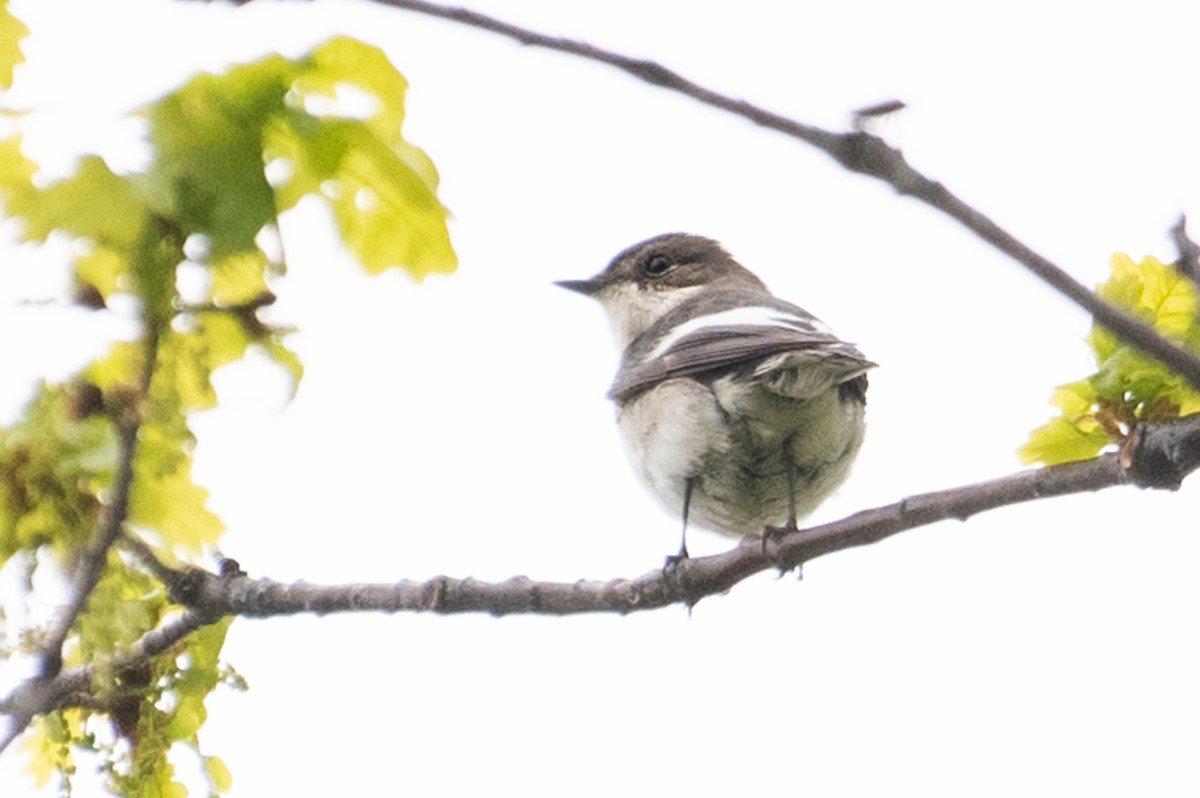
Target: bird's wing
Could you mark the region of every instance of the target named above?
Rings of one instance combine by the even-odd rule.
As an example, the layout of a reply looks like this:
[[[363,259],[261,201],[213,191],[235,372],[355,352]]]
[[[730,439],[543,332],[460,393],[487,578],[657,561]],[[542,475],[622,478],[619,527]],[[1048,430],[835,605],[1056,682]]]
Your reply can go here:
[[[711,378],[730,374],[763,377],[765,385],[782,387],[781,393],[791,394],[796,383],[795,374],[807,375],[802,382],[835,385],[854,379],[874,366],[851,344],[841,341],[813,317],[797,308],[782,310],[778,307],[755,307],[717,313],[680,324],[654,341],[631,348],[609,393],[610,398],[623,400],[666,380],[681,377]]]

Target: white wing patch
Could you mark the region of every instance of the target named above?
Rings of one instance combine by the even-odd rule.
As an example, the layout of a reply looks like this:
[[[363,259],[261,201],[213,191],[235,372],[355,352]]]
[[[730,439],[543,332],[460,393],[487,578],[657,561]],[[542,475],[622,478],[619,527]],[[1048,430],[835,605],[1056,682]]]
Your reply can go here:
[[[714,327],[746,326],[755,327],[776,327],[793,330],[797,328],[815,330],[833,336],[832,330],[814,317],[793,315],[774,307],[758,306],[746,306],[697,317],[689,320],[675,327],[659,341],[646,359],[651,360],[661,356],[686,336],[704,329]]]

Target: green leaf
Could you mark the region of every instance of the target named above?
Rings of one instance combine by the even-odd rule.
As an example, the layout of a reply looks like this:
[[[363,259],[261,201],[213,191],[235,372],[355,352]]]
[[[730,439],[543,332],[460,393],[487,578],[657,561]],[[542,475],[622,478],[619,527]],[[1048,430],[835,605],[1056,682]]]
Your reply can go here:
[[[203,683],[205,691],[212,690],[221,679],[218,668],[220,655],[233,619],[225,618],[201,629],[188,637],[188,650],[191,660],[190,671],[195,672],[203,672]]]
[[[233,255],[211,262],[212,281],[210,291],[212,301],[219,306],[228,306],[239,305],[269,294],[266,278],[270,262],[260,250]]]
[[[197,732],[208,715],[203,702],[220,681],[219,658],[232,618],[226,618],[210,626],[200,629],[187,638],[188,663],[186,668],[174,675],[171,685],[177,697],[177,705],[168,725],[168,732],[174,740],[195,742]]]
[[[1091,380],[1084,380],[1061,386],[1054,391],[1051,398],[1051,403],[1061,409],[1066,418],[1078,418],[1086,414],[1090,413],[1096,401],[1096,392]]]
[[[142,465],[135,472],[138,480],[133,487],[129,519],[132,523],[152,528],[161,534],[167,543],[182,546],[195,556],[203,553],[205,545],[215,545],[224,529],[223,523],[205,506],[210,492],[192,482],[190,475],[191,459],[189,458],[173,470],[166,472],[158,471],[153,462]]]
[[[54,743],[47,731],[47,727],[55,713],[49,715],[35,718],[30,725],[30,729],[20,747],[28,757],[29,763],[26,769],[34,777],[34,786],[39,789],[46,786],[52,776],[63,764],[55,755],[59,749]]]
[[[7,209],[10,214],[21,218],[24,223],[24,236],[29,240],[43,241],[54,231],[64,232],[111,246],[119,250],[132,248],[137,241],[146,222],[145,208],[129,179],[115,175],[99,157],[89,156],[82,160],[75,175],[41,190],[10,199]]]
[[[215,756],[205,756],[203,760],[204,770],[214,793],[224,793],[232,789],[232,776],[223,760]]]
[[[77,627],[79,660],[75,665],[93,662],[97,659],[127,652],[133,643],[157,624],[168,606],[167,596],[159,583],[148,575],[126,565],[116,553],[110,553],[108,565],[99,583],[89,598],[87,609],[80,616]],[[101,689],[111,691],[115,687],[101,684]]]
[[[1089,432],[1062,417],[1052,419],[1031,433],[1029,440],[1017,452],[1022,463],[1029,464],[1040,462],[1050,465],[1094,458],[1110,441],[1107,435],[1097,425]]]
[[[334,38],[296,63],[275,55],[219,75],[200,75],[170,96],[144,110],[159,155],[146,189],[158,213],[178,219],[187,234],[200,233],[208,237],[212,261],[258,252],[256,237],[281,210],[293,207],[304,195],[319,194],[330,202],[347,243],[371,273],[402,266],[419,279],[431,272],[450,272],[457,266],[446,227],[447,212],[436,197],[437,172],[427,155],[401,137],[407,82],[378,49],[347,38]],[[265,175],[266,163],[280,163],[289,174],[273,189]],[[369,109],[347,108],[352,88]]]
[[[114,249],[106,247],[100,247],[79,255],[74,262],[77,283],[93,286],[106,301],[128,284],[124,277],[127,267],[122,255]]]
[[[184,332],[175,331],[164,339],[160,346],[157,388],[172,395],[181,407],[188,410],[208,409],[216,405],[217,397],[211,383],[212,374],[218,368],[242,358],[251,340],[246,329],[233,314],[219,312],[207,312],[194,315],[178,326],[185,326]]]
[[[271,131],[267,150],[271,159],[286,164],[288,175],[277,187],[280,208],[291,208],[305,195],[317,193],[329,202],[346,243],[371,274],[400,266],[418,280],[432,272],[453,272],[457,264],[446,226],[448,213],[437,198],[438,175],[428,155],[401,137],[405,81],[378,49],[347,39],[335,39],[315,51],[295,84],[299,100]],[[371,112],[360,117],[319,112],[309,100],[314,95],[333,97],[343,85],[353,86],[373,101]]]
[[[15,425],[0,429],[0,565],[17,552],[48,546],[61,557],[75,557],[95,529],[100,511],[99,494],[111,484],[118,451],[113,427],[105,416],[82,412],[78,397],[83,387],[43,386]]]
[[[435,185],[426,181],[420,169],[414,169],[411,164],[421,160],[411,153],[405,158],[404,149],[392,150],[354,126],[341,126],[340,132],[348,146],[338,173],[338,190],[334,196],[327,194],[346,243],[370,273],[378,273],[401,264],[418,280],[433,272],[450,272],[457,266],[446,226],[447,212],[436,199]]]
[[[291,127],[296,137],[290,140],[282,135],[273,140],[282,158],[290,162],[294,169],[291,179],[279,188],[282,205],[286,207],[308,193],[318,192],[332,207],[345,242],[371,274],[402,265],[418,280],[432,272],[451,272],[457,265],[446,226],[447,213],[436,197],[436,174],[422,152],[401,142],[390,147],[359,123],[345,120],[306,120]]]
[[[1097,371],[1086,379],[1057,389],[1052,400],[1062,411],[1062,416],[1033,432],[1028,443],[1018,451],[1023,462],[1059,463],[1094,457],[1105,445],[1121,441],[1129,428],[1144,421],[1154,421],[1177,417],[1182,412],[1200,412],[1200,393],[1161,363],[1123,342],[1103,327],[1094,326],[1088,339],[1097,363]],[[1151,325],[1165,337],[1193,351],[1200,351],[1200,326],[1197,322],[1198,295],[1195,286],[1174,268],[1148,256],[1138,263],[1119,253],[1111,261],[1112,277],[1096,291],[1102,298]]]
[[[224,529],[223,523],[206,507],[209,492],[191,479],[192,457],[186,453],[177,433],[168,425],[148,424],[142,428],[142,439],[134,466],[134,480],[131,490],[129,520],[132,524],[153,529],[170,545],[181,546],[191,554],[200,555],[207,546],[215,545]]]
[[[373,113],[364,116],[369,125],[381,139],[391,142],[400,140],[404,114],[403,102],[408,86],[406,79],[396,70],[381,50],[348,37],[336,37],[319,46],[306,60],[308,68],[301,72],[294,86],[304,95],[337,98],[339,88],[347,85],[356,87],[373,100]]]
[[[37,170],[37,165],[25,157],[21,149],[22,136],[17,135],[4,139],[0,139],[0,191],[7,205],[17,202],[27,201],[27,195],[35,191],[33,177]]]
[[[215,545],[224,528],[219,519],[207,509],[208,491],[192,482],[191,472],[193,437],[187,426],[185,410],[210,407],[217,401],[210,380],[214,369],[243,355],[248,340],[240,325],[224,313],[205,314],[189,332],[172,331],[162,336],[157,351],[156,364],[134,462],[134,480],[131,491],[129,521],[157,532],[169,546],[180,546],[190,553],[201,553],[206,545]],[[128,395],[134,391],[144,367],[144,346],[124,342],[114,345],[107,356],[88,369],[89,378],[107,394]]]
[[[202,233],[209,238],[211,260],[258,251],[255,238],[263,227],[274,222],[276,211],[273,191],[264,174],[263,136],[270,120],[285,111],[284,99],[293,67],[279,56],[272,56],[250,65],[237,67],[222,75],[200,74],[176,92],[142,111],[150,124],[150,138],[156,149],[156,160],[148,177],[147,189],[156,199],[158,213],[177,220],[186,233]]]
[[[16,66],[24,61],[24,56],[20,48],[20,41],[29,34],[28,28],[8,11],[8,0],[0,0],[0,88],[6,89],[11,88],[13,81],[13,74]]]
[[[27,770],[34,778],[35,786],[42,789],[56,772],[62,775],[65,781],[76,770],[72,747],[84,740],[83,723],[83,711],[77,709],[55,710],[34,719],[30,725],[30,730],[21,744],[21,750],[30,757]]]
[[[84,370],[84,377],[96,385],[106,394],[121,392],[131,392],[135,390],[144,367],[145,347],[139,342],[118,342],[110,347],[107,356],[92,363]]]

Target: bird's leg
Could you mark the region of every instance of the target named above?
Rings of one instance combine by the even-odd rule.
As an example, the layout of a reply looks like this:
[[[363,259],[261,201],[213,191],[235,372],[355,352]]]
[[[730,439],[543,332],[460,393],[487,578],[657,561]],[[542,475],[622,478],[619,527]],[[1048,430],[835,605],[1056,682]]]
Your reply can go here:
[[[688,559],[689,555],[686,544],[686,537],[690,503],[692,493],[694,485],[694,478],[687,478],[685,482],[685,487],[683,500],[682,515],[681,546],[677,555],[670,555],[667,557],[666,568],[676,564],[680,561]]]
[[[780,577],[790,569],[775,559],[768,551],[768,544],[770,539],[782,534],[798,530],[798,525],[796,495],[796,479],[795,466],[789,454],[790,439],[784,445],[784,458],[788,487],[788,518],[785,526],[781,528],[770,526],[765,527],[762,537],[762,554],[764,558],[775,563],[780,571]],[[802,570],[800,566],[795,566],[798,577],[802,579]]]
[[[688,517],[691,497],[694,486],[694,478],[687,478],[683,497],[681,543],[679,553],[675,555],[668,555],[663,566],[662,573],[669,590],[682,600],[687,608],[690,619],[694,602],[688,597],[688,593],[682,579],[682,572],[679,568],[680,563],[690,558],[686,544],[686,537]]]

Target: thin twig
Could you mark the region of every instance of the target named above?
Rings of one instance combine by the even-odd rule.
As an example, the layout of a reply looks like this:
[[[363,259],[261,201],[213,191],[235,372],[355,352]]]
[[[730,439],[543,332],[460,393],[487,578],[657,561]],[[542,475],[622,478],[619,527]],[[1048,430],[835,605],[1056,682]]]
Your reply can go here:
[[[137,389],[137,403],[127,412],[115,411],[114,423],[117,429],[118,461],[112,492],[112,500],[105,509],[102,523],[90,549],[82,558],[77,567],[73,578],[72,599],[58,625],[43,649],[40,671],[45,678],[55,675],[62,668],[62,649],[76,620],[85,607],[106,566],[108,553],[120,535],[128,513],[142,409],[139,405],[148,394],[157,355],[159,332],[156,325],[149,324],[146,333],[145,358]]]
[[[158,324],[148,320],[146,332],[145,359],[139,378],[136,399],[131,407],[114,409],[114,423],[117,431],[118,459],[112,490],[112,500],[105,508],[103,519],[91,546],[78,563],[74,573],[71,600],[50,637],[41,649],[38,675],[23,686],[24,697],[14,702],[15,711],[7,713],[13,716],[10,728],[0,740],[0,753],[21,733],[35,717],[53,706],[45,703],[49,698],[47,685],[53,684],[62,670],[63,647],[76,621],[85,608],[105,569],[110,551],[121,535],[128,514],[138,439],[144,409],[142,405],[148,395],[157,357],[160,329]]]
[[[102,523],[92,547],[82,558],[75,570],[71,600],[43,649],[39,670],[44,677],[52,677],[62,668],[62,649],[76,620],[85,607],[103,572],[109,551],[120,533],[126,517],[133,474],[133,463],[139,426],[135,419],[129,418],[116,420],[119,458],[113,489],[113,501],[106,507]]]
[[[135,534],[126,531],[121,537],[119,542],[121,546],[131,552],[147,571],[151,572],[161,582],[169,587],[184,577],[185,571],[177,570],[165,564],[157,555],[151,546]]]
[[[1200,389],[1200,358],[1168,341],[1153,329],[1099,298],[1095,293],[945,188],[911,167],[900,152],[873,135],[860,131],[836,133],[798,122],[739,99],[712,91],[653,61],[628,57],[575,40],[541,34],[468,9],[447,7],[418,0],[372,0],[378,4],[411,11],[494,32],[525,44],[567,53],[613,66],[646,82],[679,93],[800,140],[826,152],[850,170],[882,179],[901,192],[940,210],[1025,267],[1089,313],[1098,322],[1126,342],[1159,360]]]
[[[51,678],[35,677],[24,682],[0,703],[0,715],[10,715],[14,721],[0,740],[0,755],[23,732],[33,718],[59,708],[84,705],[91,695],[96,665],[89,665],[61,670]],[[162,654],[195,631],[220,619],[200,613],[188,611],[173,621],[142,636],[132,647],[128,655],[106,664],[114,673],[137,666],[152,657]]]

